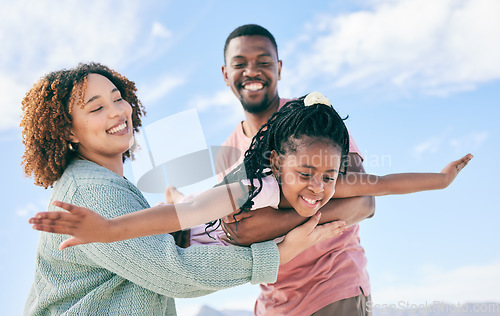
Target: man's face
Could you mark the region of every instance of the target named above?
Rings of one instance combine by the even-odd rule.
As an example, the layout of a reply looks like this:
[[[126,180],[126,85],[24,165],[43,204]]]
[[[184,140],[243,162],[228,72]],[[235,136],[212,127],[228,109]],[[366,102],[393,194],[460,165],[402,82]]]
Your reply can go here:
[[[240,101],[245,111],[252,113],[259,113],[268,109],[272,102],[278,98],[277,83],[280,79],[280,75],[282,63],[277,58],[277,53],[271,41],[265,36],[243,36],[232,39],[227,47],[225,59],[225,65],[221,67],[226,85],[230,87],[233,92]]]

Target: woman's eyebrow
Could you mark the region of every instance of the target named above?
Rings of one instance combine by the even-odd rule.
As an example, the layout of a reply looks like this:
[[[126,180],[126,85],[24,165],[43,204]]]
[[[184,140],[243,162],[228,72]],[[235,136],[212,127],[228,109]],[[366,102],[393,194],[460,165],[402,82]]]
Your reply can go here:
[[[100,95],[96,95],[92,97],[85,103],[85,105],[90,103],[101,97]]]
[[[90,103],[101,97],[100,95],[96,95],[94,96],[87,101],[86,104]],[[112,89],[111,92],[112,93],[119,91],[116,87]]]

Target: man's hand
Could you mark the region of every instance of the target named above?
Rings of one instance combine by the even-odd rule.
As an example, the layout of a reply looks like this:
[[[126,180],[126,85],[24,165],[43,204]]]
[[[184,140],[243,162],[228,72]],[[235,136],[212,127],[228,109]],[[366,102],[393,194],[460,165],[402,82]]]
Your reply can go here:
[[[236,245],[248,246],[253,243],[271,240],[275,238],[283,236],[297,226],[307,221],[308,218],[302,217],[296,213],[293,209],[275,209],[270,207],[266,207],[246,213],[241,214],[236,217],[238,221],[234,221],[230,214],[228,221],[222,221],[221,226],[225,232],[231,239],[227,241]]]

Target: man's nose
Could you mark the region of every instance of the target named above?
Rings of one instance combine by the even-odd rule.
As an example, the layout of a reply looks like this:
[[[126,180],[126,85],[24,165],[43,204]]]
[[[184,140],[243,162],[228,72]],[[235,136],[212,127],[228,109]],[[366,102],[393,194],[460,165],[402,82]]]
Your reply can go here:
[[[252,62],[249,62],[246,66],[244,71],[244,75],[250,77],[255,77],[261,74],[261,72],[256,63]]]

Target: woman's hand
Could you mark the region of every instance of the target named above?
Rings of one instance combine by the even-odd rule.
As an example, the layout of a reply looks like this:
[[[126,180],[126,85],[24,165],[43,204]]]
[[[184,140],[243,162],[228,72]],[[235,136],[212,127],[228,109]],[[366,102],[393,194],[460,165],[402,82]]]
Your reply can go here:
[[[62,242],[59,247],[60,250],[68,247],[95,242],[111,242],[110,236],[113,236],[111,221],[103,217],[97,213],[89,209],[60,201],[53,201],[53,205],[67,210],[69,212],[60,211],[42,212],[35,214],[35,217],[29,219],[29,223],[34,225],[32,229],[53,233],[72,235],[72,237]]]
[[[308,221],[292,230],[287,234],[282,242],[277,245],[280,252],[280,264],[284,264],[288,262],[296,256],[308,248],[326,239],[340,235],[346,227],[344,221],[337,221],[324,224],[318,225],[321,215],[319,211],[314,215]]]

